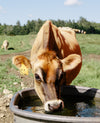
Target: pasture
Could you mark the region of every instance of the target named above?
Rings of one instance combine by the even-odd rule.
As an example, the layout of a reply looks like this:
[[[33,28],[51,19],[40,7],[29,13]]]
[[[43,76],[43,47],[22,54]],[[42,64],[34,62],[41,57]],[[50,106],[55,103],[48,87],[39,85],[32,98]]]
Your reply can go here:
[[[27,51],[25,50],[30,50],[32,46],[32,42],[34,41],[36,35],[22,35],[18,36],[20,35],[14,36],[10,36],[2,35],[4,36],[0,36],[0,55],[7,54],[15,53],[22,52]],[[3,49],[1,49],[1,46],[4,40],[8,40],[9,44],[8,50],[6,51]]]
[[[21,76],[19,72],[12,64],[11,60],[14,55],[19,53],[23,55],[23,54],[27,56],[28,58],[30,55],[30,50],[35,39],[36,35],[26,35],[22,36],[22,35],[20,36],[0,36],[0,48],[2,44],[2,43],[5,39],[9,41],[10,45],[9,44],[9,48],[14,48],[13,50],[9,49],[6,51],[2,49],[0,49],[0,90],[1,92],[6,88],[14,93],[17,91],[22,89],[21,84],[23,82],[27,88],[31,86],[33,81],[32,76],[31,70],[29,76]],[[72,82],[72,85],[76,85],[83,86],[91,87],[100,89],[100,35],[92,34],[88,35],[88,34],[85,35],[81,34],[77,34],[76,36],[81,48],[83,56],[83,63],[82,68],[79,74],[76,79]]]
[[[80,34],[77,34],[76,37],[80,45],[81,51],[82,51],[82,55],[94,54],[99,55],[100,55],[100,35],[98,34],[88,34],[84,35]]]

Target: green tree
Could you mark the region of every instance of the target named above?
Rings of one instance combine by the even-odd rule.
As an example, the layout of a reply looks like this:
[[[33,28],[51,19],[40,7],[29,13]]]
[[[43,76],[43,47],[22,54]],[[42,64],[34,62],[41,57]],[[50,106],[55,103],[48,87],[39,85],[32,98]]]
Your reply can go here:
[[[44,21],[41,20],[41,19],[38,19],[37,23],[36,21],[35,30],[36,34],[37,33],[42,25],[43,25]]]
[[[21,33],[21,26],[20,21],[17,21],[15,26],[13,28],[13,33],[16,35],[20,35]]]

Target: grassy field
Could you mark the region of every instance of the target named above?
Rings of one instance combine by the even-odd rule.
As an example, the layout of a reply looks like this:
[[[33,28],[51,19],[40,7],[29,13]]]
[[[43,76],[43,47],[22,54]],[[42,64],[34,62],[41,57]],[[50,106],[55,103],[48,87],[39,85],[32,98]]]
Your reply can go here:
[[[93,54],[100,55],[100,35],[90,35],[86,34],[86,35],[81,34],[77,34],[77,39],[80,45],[82,51],[83,57],[87,56],[87,57],[83,59],[83,63],[82,68],[79,74],[75,80],[73,81],[72,85],[76,85],[83,86],[91,87],[100,89],[100,59],[96,59],[91,57],[91,60],[88,56],[89,54]],[[21,78],[17,75],[12,71],[17,71],[15,67],[12,65],[11,60],[12,59],[7,59],[6,61],[2,61],[0,58],[0,88],[1,92],[4,88],[6,88],[14,92],[14,93],[19,90],[21,89],[20,83],[22,82]],[[24,36],[0,36],[0,46],[5,39],[9,41],[10,43],[9,47],[12,47],[16,50],[11,50],[5,51],[0,49],[0,55],[15,53],[25,51],[31,49],[32,45],[32,41],[33,43],[36,36],[37,35],[28,35]],[[13,84],[17,82],[17,86],[16,86]]]
[[[87,56],[84,60],[83,58],[83,61],[82,68],[79,74],[76,78],[72,83],[72,84],[80,86],[84,86],[96,88],[100,89],[100,56],[98,59],[94,58],[91,56],[91,58],[88,57],[89,53],[90,54],[100,55],[100,35],[94,34],[89,34],[83,35],[77,34],[76,37],[78,41],[79,42],[83,57],[86,56]]]
[[[1,54],[8,54],[20,52],[25,51],[31,49],[32,45],[32,43],[33,43],[36,36],[37,35],[27,35],[13,36],[9,36],[3,35],[5,36],[0,36],[0,47],[1,47],[2,44],[4,40],[8,40],[10,45],[9,46],[9,50],[5,51],[4,50],[0,48],[0,53]],[[83,55],[91,54],[95,54],[100,55],[100,35],[96,34],[87,34],[85,35],[81,34],[77,34],[76,37],[80,45],[81,49]],[[10,50],[10,48],[14,48],[14,50]]]
[[[89,87],[96,88],[100,89],[100,60],[90,59],[85,59],[84,61],[83,59],[83,64],[81,70],[79,74],[76,78],[72,83],[72,85],[84,86]]]
[[[21,86],[20,85],[21,79],[12,72],[10,72],[12,68],[13,70],[14,67],[11,62],[11,59],[8,59],[8,60],[4,62],[0,61],[0,89],[2,93],[3,89],[7,89],[13,92],[14,93],[19,90],[21,90]],[[17,86],[14,86],[14,84],[15,82]]]
[[[8,40],[9,42],[9,47],[7,48],[9,48],[6,52],[5,50],[0,48],[0,53],[0,55],[4,55],[5,55],[5,59],[4,57],[5,60],[6,56],[5,54],[8,54],[8,59],[6,61],[1,59],[3,57],[1,56],[0,57],[0,90],[2,93],[3,89],[5,89],[6,88],[14,93],[19,90],[21,90],[21,82],[22,82],[21,78],[17,75],[16,75],[14,71],[18,72],[16,71],[18,70],[14,70],[16,69],[12,64],[11,58],[9,58],[9,54],[21,52],[23,52],[31,49],[33,43],[35,39],[36,35],[26,35],[14,36],[10,36],[2,35],[4,36],[0,36],[0,47],[1,47],[2,44],[4,40]],[[14,48],[13,50],[10,48]]]
[[[85,35],[81,34],[77,34],[76,37],[80,45],[81,49],[83,55],[91,54],[95,54],[100,55],[100,35],[98,34],[87,34]]]
[[[36,36],[37,35],[22,35],[18,36],[20,35],[16,36],[9,36],[3,35],[5,36],[0,36],[0,47],[1,47],[2,44],[4,40],[8,40],[9,42],[9,46],[7,51],[5,51],[5,50],[0,48],[0,52],[0,54],[8,54],[20,52],[25,51],[31,49],[32,45],[32,42],[34,42],[34,40]]]

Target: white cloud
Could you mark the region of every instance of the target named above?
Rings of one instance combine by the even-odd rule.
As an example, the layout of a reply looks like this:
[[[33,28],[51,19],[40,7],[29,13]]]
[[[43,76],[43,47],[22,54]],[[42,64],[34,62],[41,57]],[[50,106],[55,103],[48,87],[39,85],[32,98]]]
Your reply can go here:
[[[2,6],[0,6],[0,13],[3,9]]]
[[[81,1],[77,0],[66,0],[64,3],[64,5],[70,6],[75,5],[81,5],[83,3]]]
[[[4,13],[3,14],[7,13],[5,9],[4,11],[4,9],[1,5],[0,8],[0,13]]]
[[[31,14],[28,15],[29,18],[33,18],[33,15]]]

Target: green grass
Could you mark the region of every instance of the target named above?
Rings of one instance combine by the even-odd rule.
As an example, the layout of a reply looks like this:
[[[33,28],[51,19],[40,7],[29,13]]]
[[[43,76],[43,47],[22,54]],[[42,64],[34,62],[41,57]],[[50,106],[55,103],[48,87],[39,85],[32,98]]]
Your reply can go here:
[[[14,48],[14,50],[9,50],[5,51],[5,50],[0,48],[0,55],[1,53],[1,55],[4,54],[8,54],[21,52],[31,49],[32,45],[32,42],[34,42],[34,40],[36,36],[37,35],[22,35],[18,36],[20,35],[16,36],[10,36],[2,35],[4,36],[0,36],[0,47],[1,47],[2,44],[4,40],[8,40],[9,43],[9,47],[7,48]]]
[[[84,34],[86,35],[82,34],[77,34],[76,37],[80,45],[81,50],[83,55],[91,54],[95,54],[100,55],[100,35],[98,34]]]
[[[14,93],[19,90],[21,89],[20,83],[21,81],[21,79],[12,72],[11,74],[10,70],[13,69],[13,66],[10,59],[6,60],[8,61],[2,62],[0,60],[0,91],[2,92],[4,88],[6,88]],[[17,82],[18,86],[16,86],[12,83]]]
[[[100,89],[100,61],[99,60],[95,60],[91,59],[93,60],[86,59],[82,61],[84,62],[83,63],[82,68],[79,74],[76,78],[72,83],[72,85],[85,86],[89,87],[96,88]]]
[[[0,52],[0,54],[7,54],[16,53],[28,50],[32,48],[32,45],[35,39],[36,35],[27,35],[9,36],[3,35],[5,36],[0,36],[0,47],[1,47],[2,44],[4,40],[8,40],[10,45],[9,44],[9,48],[13,48],[16,50],[9,50],[5,51],[5,50],[0,48]],[[100,55],[100,35],[98,34],[84,34],[86,35],[82,34],[77,34],[76,36],[81,48],[82,54],[84,55],[91,54],[95,54]]]
[[[91,60],[86,57],[83,61],[82,69],[81,70],[79,74],[76,79],[72,82],[72,85],[85,86],[89,87],[96,88],[100,89],[100,61],[96,59],[91,59]],[[12,64],[10,59],[6,60],[8,61],[0,61],[0,88],[1,92],[4,88],[6,88],[10,90],[14,93],[19,90],[21,89],[21,88],[20,84],[21,80],[18,76],[14,74],[12,69],[16,70],[15,69],[15,68]],[[28,50],[32,48],[32,45],[35,39],[36,35],[24,35],[20,36],[0,36],[0,46],[1,46],[3,41],[6,40],[8,40],[10,44],[9,47],[9,48],[13,48],[16,50],[9,50],[5,51],[2,49],[0,49],[0,55],[7,54],[22,52]],[[86,55],[91,54],[95,54],[100,55],[100,35],[93,34],[89,35],[87,34],[85,35],[81,34],[77,34],[76,36],[81,48],[83,56]],[[18,84],[18,86],[13,85],[14,82],[17,82]]]

